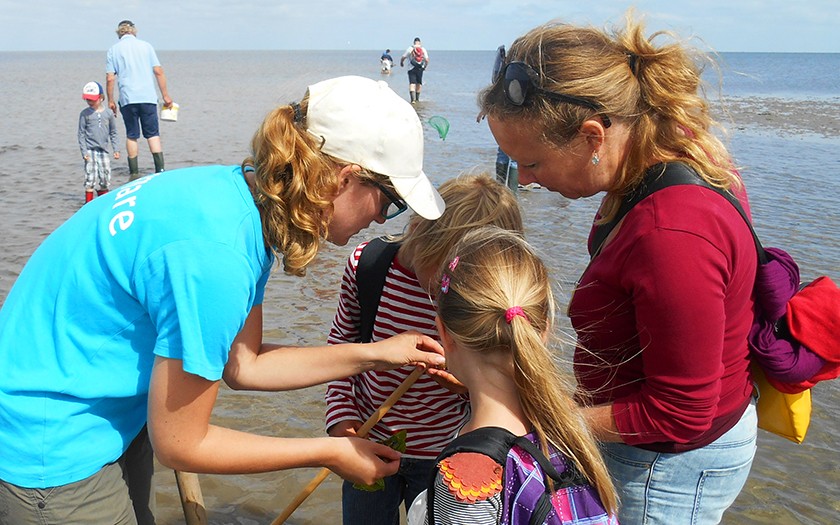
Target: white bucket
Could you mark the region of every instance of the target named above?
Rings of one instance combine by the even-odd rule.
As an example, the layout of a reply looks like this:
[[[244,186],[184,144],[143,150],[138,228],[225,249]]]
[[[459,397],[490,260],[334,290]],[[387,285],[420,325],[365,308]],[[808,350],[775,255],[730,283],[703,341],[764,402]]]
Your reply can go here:
[[[178,104],[173,102],[169,108],[162,107],[160,114],[161,120],[168,121],[177,121],[179,108]]]

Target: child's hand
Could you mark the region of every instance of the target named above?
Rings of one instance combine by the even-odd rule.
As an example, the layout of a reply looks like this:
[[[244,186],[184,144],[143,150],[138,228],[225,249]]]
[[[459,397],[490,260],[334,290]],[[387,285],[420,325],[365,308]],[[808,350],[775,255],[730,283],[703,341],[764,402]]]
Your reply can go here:
[[[468,390],[456,377],[444,369],[434,368],[428,368],[427,372],[437,384],[457,394],[467,394]]]
[[[362,426],[362,422],[355,420],[344,420],[332,426],[328,429],[328,435],[332,437],[356,437],[358,429]]]
[[[115,151],[113,155],[114,159],[119,159],[120,157],[120,153],[119,151]]]
[[[83,160],[88,161],[92,160],[91,159],[90,155],[84,155],[83,158]]]

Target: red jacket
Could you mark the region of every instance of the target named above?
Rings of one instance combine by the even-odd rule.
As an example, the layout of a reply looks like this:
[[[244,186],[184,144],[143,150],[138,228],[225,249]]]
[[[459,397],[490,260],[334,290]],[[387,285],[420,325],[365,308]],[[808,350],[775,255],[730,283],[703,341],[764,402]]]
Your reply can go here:
[[[747,335],[753,322],[752,293],[757,264],[756,249],[747,225],[730,203],[710,189],[697,186],[676,186],[660,190],[636,205],[623,220],[614,237],[585,270],[570,303],[569,314],[581,345],[575,354],[575,371],[580,387],[597,404],[612,402],[614,419],[625,443],[670,453],[701,447],[715,440],[738,421],[751,396]],[[741,204],[750,213],[745,195]]]

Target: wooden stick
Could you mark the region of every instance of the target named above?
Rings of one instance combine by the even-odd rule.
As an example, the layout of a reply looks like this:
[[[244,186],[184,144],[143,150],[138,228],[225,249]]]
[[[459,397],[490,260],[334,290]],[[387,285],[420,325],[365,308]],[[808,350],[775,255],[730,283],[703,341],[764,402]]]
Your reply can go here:
[[[398,387],[384,402],[375,413],[370,416],[359,429],[357,432],[357,437],[365,437],[368,433],[392,407],[396,402],[416,381],[421,376],[424,371],[423,367],[417,367]],[[300,505],[328,476],[332,472],[327,468],[323,468],[283,511],[270,525],[282,525]]]
[[[175,470],[175,475],[185,518],[186,525],[208,525],[205,507],[197,474],[193,473],[183,472]]]

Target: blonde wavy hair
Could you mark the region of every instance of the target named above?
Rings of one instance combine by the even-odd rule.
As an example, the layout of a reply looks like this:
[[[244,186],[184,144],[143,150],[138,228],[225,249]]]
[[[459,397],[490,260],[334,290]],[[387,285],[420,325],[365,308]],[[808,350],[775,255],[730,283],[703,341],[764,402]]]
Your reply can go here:
[[[710,184],[725,189],[740,185],[729,153],[712,131],[722,129],[710,115],[701,75],[706,65],[716,65],[710,56],[686,45],[672,33],[659,31],[646,38],[644,25],[631,8],[626,14],[624,26],[608,33],[597,28],[573,26],[555,21],[536,27],[514,41],[507,54],[507,61],[523,61],[539,74],[542,89],[586,99],[602,107],[602,113],[615,122],[624,122],[630,129],[629,150],[621,165],[613,187],[609,189],[601,211],[603,220],[609,220],[616,212],[622,198],[640,183],[652,158],[659,162],[681,161],[690,165]],[[511,119],[528,124],[549,144],[564,148],[578,134],[582,123],[594,117],[594,110],[578,105],[553,101],[534,92],[521,107],[510,104],[504,93],[504,77],[498,79],[479,94],[481,112],[501,120]],[[655,42],[666,39],[660,46]]]
[[[437,269],[441,266],[446,255],[465,232],[486,225],[493,225],[522,234],[524,229],[519,203],[512,192],[487,174],[463,175],[444,182],[438,190],[446,205],[443,215],[435,220],[425,219],[415,214],[410,218],[404,235],[400,238],[403,242],[400,252],[401,261],[412,268],[420,267]]]
[[[243,171],[253,169],[255,173],[254,200],[260,213],[265,244],[283,264],[284,271],[290,275],[304,276],[307,265],[316,257],[322,239],[327,237],[333,212],[333,200],[339,189],[339,174],[341,167],[352,163],[335,158],[321,151],[322,142],[305,130],[305,119],[308,103],[308,93],[296,107],[292,104],[277,107],[268,114],[252,138],[251,145],[252,155],[242,162]],[[363,169],[353,174],[363,182],[375,181],[386,186],[391,186],[389,178]]]
[[[616,513],[617,497],[597,444],[572,396],[572,381],[561,373],[543,335],[550,333],[554,310],[554,300],[547,268],[527,242],[518,234],[489,225],[469,232],[462,238],[448,255],[447,260],[459,259],[454,269],[447,265],[442,268],[442,281],[448,283],[448,290],[437,289],[437,313],[442,323],[459,348],[485,356],[501,354],[509,359],[509,370],[505,371],[514,381],[523,411],[534,428],[542,448],[546,451],[548,442],[565,454],[596,489],[605,508],[611,513]],[[505,311],[514,306],[520,306],[527,317],[515,316],[507,323]]]

